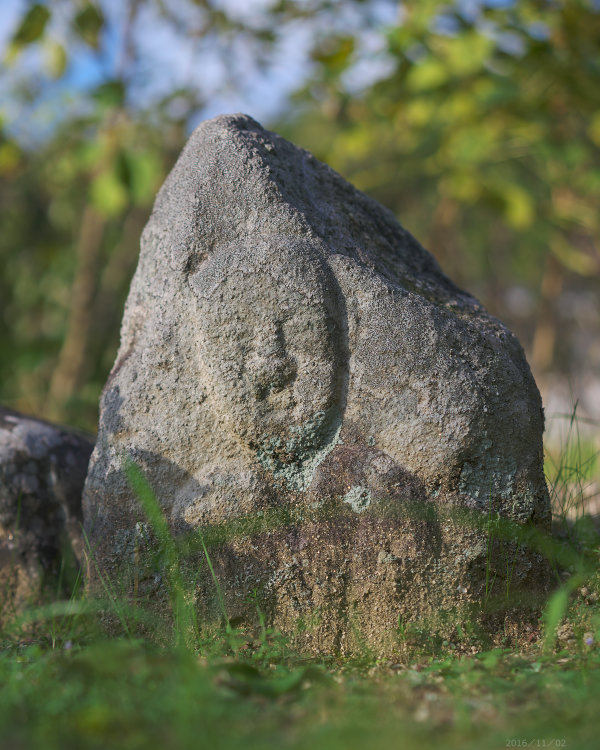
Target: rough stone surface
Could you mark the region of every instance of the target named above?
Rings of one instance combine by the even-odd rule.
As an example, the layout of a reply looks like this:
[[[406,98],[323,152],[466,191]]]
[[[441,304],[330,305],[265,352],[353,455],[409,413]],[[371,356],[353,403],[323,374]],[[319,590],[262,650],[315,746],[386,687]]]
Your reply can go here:
[[[152,547],[148,526],[122,469],[125,457],[131,457],[147,475],[174,533],[217,539],[210,552],[230,616],[241,622],[256,616],[256,601],[268,620],[316,651],[350,651],[364,644],[386,649],[400,621],[483,601],[493,580],[499,593],[544,589],[548,570],[534,553],[513,543],[501,544],[476,524],[501,518],[546,529],[551,516],[542,467],[543,414],[540,397],[517,339],[476,300],[446,279],[435,260],[384,208],[355,189],[330,168],[244,115],[208,120],[195,131],[160,192],[142,239],[140,259],[126,306],[118,356],[103,393],[99,433],[84,493],[85,522],[100,568],[131,591],[159,600],[166,582],[158,560],[141,566],[140,550]],[[192,564],[198,608],[207,615],[216,604],[214,587],[201,556]]]
[[[57,574],[62,560],[69,557],[76,566],[82,561],[82,521],[81,498],[93,442],[83,435],[13,411],[0,406],[0,625],[32,603],[39,603],[45,584]],[[53,587],[56,594],[56,580]]]

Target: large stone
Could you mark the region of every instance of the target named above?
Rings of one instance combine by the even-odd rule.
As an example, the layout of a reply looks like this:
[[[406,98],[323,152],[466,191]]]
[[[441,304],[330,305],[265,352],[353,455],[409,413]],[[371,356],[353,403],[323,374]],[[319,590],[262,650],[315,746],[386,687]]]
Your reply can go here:
[[[131,457],[148,477],[175,536],[204,534],[229,616],[241,621],[256,617],[256,603],[268,621],[312,649],[349,651],[365,643],[389,649],[399,622],[474,603],[487,603],[492,589],[503,595],[545,589],[548,569],[534,552],[491,533],[496,518],[546,529],[551,515],[542,466],[543,415],[540,397],[517,339],[476,300],[445,277],[434,258],[381,206],[358,191],[325,164],[243,115],[205,121],[193,134],[159,194],[143,236],[139,263],[126,305],[119,353],[102,396],[100,429],[84,493],[85,524],[95,552],[89,583],[94,591],[98,569],[129,591],[161,602],[166,580],[158,559],[142,564],[141,550],[152,550],[152,533],[122,467]],[[205,617],[218,610],[218,598],[202,556],[188,559],[199,610]]]
[[[0,626],[32,605],[40,603],[48,586],[56,596],[58,586],[70,586],[69,574],[82,562],[83,550],[81,498],[93,442],[84,435],[16,412],[0,406]]]

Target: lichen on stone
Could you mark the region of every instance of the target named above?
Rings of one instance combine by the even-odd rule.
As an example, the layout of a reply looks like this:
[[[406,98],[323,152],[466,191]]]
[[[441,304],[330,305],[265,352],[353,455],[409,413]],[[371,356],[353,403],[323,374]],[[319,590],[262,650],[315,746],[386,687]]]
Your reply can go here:
[[[355,513],[362,513],[368,508],[371,503],[371,499],[372,493],[368,488],[357,485],[355,485],[347,492],[343,499],[344,503],[348,504]]]
[[[342,421],[332,408],[327,411],[321,411],[316,413],[302,425],[290,427],[290,436],[283,445],[280,436],[263,435],[256,451],[256,458],[259,464],[277,479],[285,481],[290,490],[303,492],[308,488],[318,467],[337,444],[342,425]]]

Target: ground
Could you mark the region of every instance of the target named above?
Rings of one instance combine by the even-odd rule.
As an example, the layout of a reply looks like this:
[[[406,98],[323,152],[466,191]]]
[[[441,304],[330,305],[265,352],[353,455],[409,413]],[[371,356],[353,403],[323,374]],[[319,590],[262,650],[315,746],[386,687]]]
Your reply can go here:
[[[0,723],[4,747],[14,749],[122,748],[227,749],[280,748],[320,750],[364,748],[486,748],[549,747],[585,749],[597,747],[597,716],[600,697],[600,536],[594,524],[576,512],[572,482],[559,486],[567,470],[559,467],[552,476],[557,516],[548,551],[556,559],[557,587],[536,618],[516,635],[507,628],[490,640],[467,621],[455,622],[451,638],[439,636],[426,622],[398,627],[398,658],[382,660],[369,651],[351,660],[334,655],[320,660],[303,656],[282,637],[262,626],[252,633],[224,619],[222,625],[211,629],[197,622],[181,587],[176,546],[168,547],[174,618],[169,625],[113,596],[108,586],[104,603],[86,600],[75,581],[72,599],[31,610],[4,629],[0,636]],[[113,622],[113,636],[106,637],[106,622]],[[590,479],[580,474],[577,492]]]

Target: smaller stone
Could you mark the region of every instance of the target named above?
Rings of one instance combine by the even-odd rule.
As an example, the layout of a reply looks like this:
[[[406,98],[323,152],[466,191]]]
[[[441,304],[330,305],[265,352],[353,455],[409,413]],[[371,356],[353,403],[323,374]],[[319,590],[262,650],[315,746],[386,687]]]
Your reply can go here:
[[[56,578],[62,560],[70,561],[71,571],[76,571],[81,562],[83,554],[81,496],[93,443],[88,437],[70,430],[21,414],[0,406],[0,626],[21,613],[29,605],[39,603],[46,585],[53,581],[56,592]],[[62,581],[68,587],[70,578],[62,570]]]

